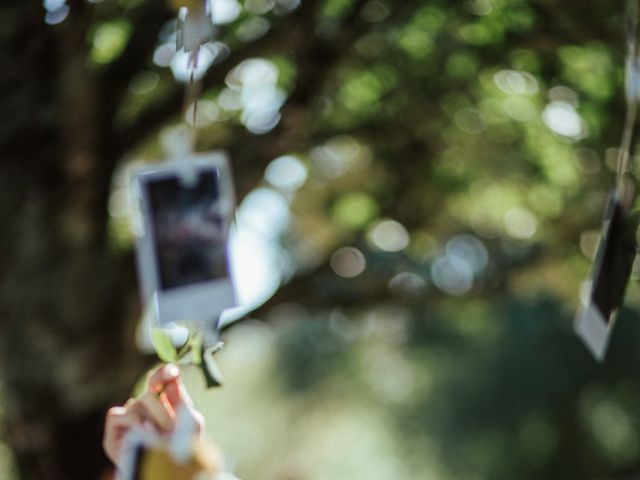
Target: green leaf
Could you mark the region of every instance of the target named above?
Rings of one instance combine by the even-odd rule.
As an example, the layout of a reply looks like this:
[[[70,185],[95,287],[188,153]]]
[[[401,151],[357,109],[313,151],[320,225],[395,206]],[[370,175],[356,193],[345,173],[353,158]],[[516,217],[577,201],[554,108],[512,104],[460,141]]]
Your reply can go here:
[[[151,340],[158,357],[163,361],[168,363],[177,361],[178,357],[176,349],[173,344],[170,335],[164,330],[160,328],[152,328],[150,332]]]

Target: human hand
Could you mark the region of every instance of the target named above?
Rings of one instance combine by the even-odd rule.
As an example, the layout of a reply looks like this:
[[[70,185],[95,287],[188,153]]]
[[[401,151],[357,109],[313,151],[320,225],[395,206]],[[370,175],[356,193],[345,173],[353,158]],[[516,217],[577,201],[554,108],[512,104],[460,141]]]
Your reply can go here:
[[[159,367],[148,374],[145,391],[138,399],[131,399],[122,406],[112,407],[107,411],[103,441],[103,447],[107,455],[114,464],[119,466],[122,455],[123,440],[132,427],[147,424],[154,428],[161,433],[168,433],[174,430],[176,422],[176,414],[178,407],[185,405],[196,422],[198,434],[203,431],[204,421],[202,416],[194,407],[181,379],[179,369],[174,365],[168,364]]]

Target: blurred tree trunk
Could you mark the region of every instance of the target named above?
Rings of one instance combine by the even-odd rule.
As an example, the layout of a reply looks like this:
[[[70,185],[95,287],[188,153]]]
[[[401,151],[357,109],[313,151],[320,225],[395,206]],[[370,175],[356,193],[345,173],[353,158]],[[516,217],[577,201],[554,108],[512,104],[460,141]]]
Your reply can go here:
[[[0,36],[2,40],[0,84],[2,169],[0,176],[0,362],[0,410],[3,426],[3,439],[13,450],[20,479],[61,480],[98,478],[108,465],[100,446],[105,408],[124,399],[145,365],[133,347],[133,321],[136,315],[135,277],[130,256],[112,251],[107,243],[107,201],[112,172],[117,159],[111,158],[108,131],[104,129],[105,119],[100,108],[98,83],[86,60],[88,19],[82,10],[91,6],[85,2],[69,2],[73,14],[61,25],[51,26],[44,24],[41,1],[5,0],[0,7]]]

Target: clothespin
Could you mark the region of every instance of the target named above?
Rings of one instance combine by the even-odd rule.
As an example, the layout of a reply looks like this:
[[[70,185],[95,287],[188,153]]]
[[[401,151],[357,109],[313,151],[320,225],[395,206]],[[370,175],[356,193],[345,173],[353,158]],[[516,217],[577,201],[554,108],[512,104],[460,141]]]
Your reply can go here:
[[[190,54],[191,67],[195,69],[198,56],[199,49],[213,39],[215,32],[212,15],[211,0],[170,0],[170,5],[177,11],[178,17],[178,25],[176,37],[176,51],[182,50]]]

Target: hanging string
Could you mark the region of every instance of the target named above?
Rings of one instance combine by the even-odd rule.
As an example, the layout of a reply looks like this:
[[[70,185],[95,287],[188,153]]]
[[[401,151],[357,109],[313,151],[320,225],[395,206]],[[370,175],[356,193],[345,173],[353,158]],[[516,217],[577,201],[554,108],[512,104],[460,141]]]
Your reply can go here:
[[[616,190],[621,200],[626,207],[631,207],[634,193],[634,183],[630,177],[632,170],[631,151],[635,134],[638,105],[640,97],[640,49],[638,45],[638,5],[637,0],[627,0],[626,31],[627,55],[625,69],[626,116],[618,158],[618,168],[616,178]]]
[[[202,88],[202,80],[195,77],[197,66],[197,58],[199,54],[199,49],[196,49],[190,53],[190,57],[188,62],[189,78],[185,88],[185,92],[183,110],[183,118],[189,126],[188,131],[187,140],[189,144],[189,151],[194,152],[197,144],[197,123],[198,103]]]
[[[202,90],[202,79],[197,77],[198,64],[201,48],[207,44],[213,37],[213,20],[210,0],[195,0],[191,1],[181,0],[182,5],[178,12],[178,24],[176,34],[176,50],[187,52],[187,66],[188,80],[185,87],[185,92],[182,112],[183,118],[188,127],[185,132],[185,139],[189,152],[193,152],[196,148],[197,134],[198,101]]]

